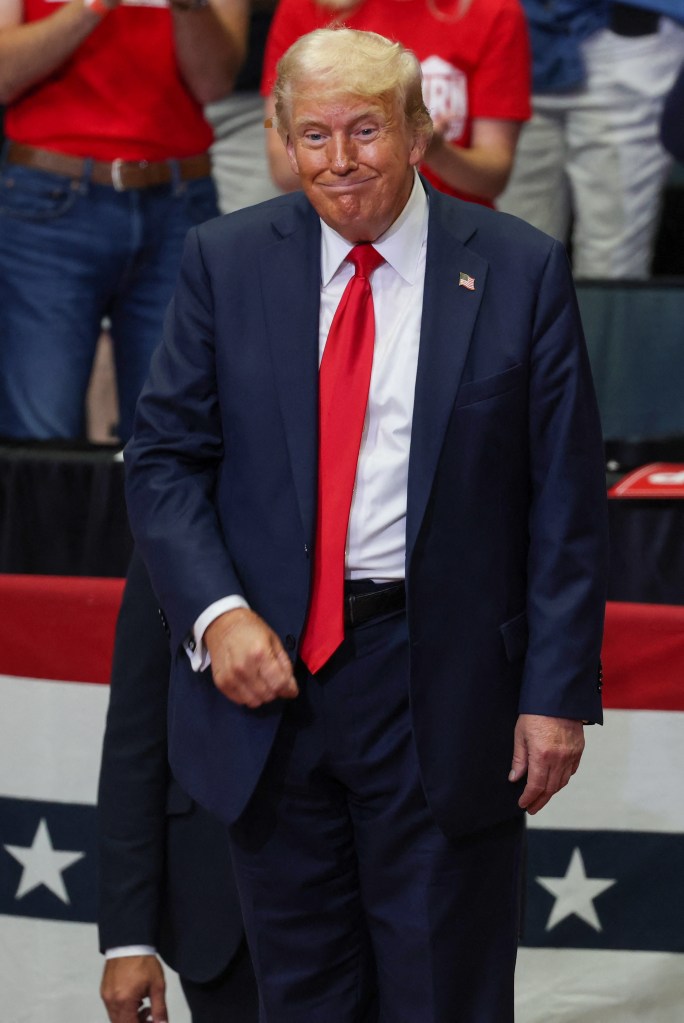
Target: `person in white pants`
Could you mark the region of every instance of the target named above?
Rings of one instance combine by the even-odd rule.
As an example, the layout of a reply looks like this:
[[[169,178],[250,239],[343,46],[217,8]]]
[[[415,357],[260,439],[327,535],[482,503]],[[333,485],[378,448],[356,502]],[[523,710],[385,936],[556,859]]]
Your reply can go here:
[[[655,9],[668,7],[667,0],[645,0],[643,9],[632,5],[565,0],[563,14],[541,13],[539,0],[523,0],[530,23],[534,61],[533,118],[523,127],[511,179],[496,205],[571,245],[574,275],[578,278],[648,278],[662,194],[671,159],[658,138],[663,104],[684,58],[684,26]],[[684,5],[679,3],[679,17],[684,19]],[[559,53],[566,62],[550,59]],[[570,82],[579,73],[582,81]],[[555,18],[560,22],[552,26],[549,20]]]
[[[263,102],[260,92],[260,85],[265,44],[270,23],[277,0],[250,0],[250,15],[247,56],[230,95],[206,106],[204,112],[214,131],[214,141],[211,152],[212,160],[212,173],[217,190],[220,212],[225,214],[269,199],[280,193],[272,180],[267,160]]]

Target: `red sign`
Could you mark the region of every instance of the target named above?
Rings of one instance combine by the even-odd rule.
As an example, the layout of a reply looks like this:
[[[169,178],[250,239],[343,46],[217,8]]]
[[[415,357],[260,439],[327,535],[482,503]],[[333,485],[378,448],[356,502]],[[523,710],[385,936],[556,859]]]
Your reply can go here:
[[[684,464],[668,463],[650,463],[631,472],[608,490],[608,497],[631,498],[684,498]]]

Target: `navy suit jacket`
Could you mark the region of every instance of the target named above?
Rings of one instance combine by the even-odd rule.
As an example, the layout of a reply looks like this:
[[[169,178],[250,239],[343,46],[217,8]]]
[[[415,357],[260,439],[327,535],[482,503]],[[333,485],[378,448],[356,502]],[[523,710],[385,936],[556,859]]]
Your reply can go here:
[[[408,479],[406,574],[413,724],[425,792],[439,825],[454,836],[515,815],[521,786],[508,783],[515,722],[519,712],[601,720],[598,669],[604,605],[606,554],[605,475],[599,419],[567,258],[561,245],[517,219],[445,196],[426,186],[429,198],[427,259]],[[182,646],[198,614],[221,596],[238,592],[271,625],[295,660],[309,598],[316,507],[318,332],[320,292],[320,221],[301,192],[209,222],[188,235],[179,283],[140,403],[134,435],[125,452],[130,521],[170,624],[174,654],[170,707],[170,757],[178,779],[198,800],[232,822],[245,806],[267,757],[283,709],[280,701],[253,711],[233,704],[213,687],[210,676],[194,674]],[[474,291],[459,285],[461,272],[475,279]]]
[[[188,980],[202,983],[220,975],[242,944],[243,924],[232,872],[226,825],[195,803],[180,787],[168,770],[166,720],[170,658],[168,639],[159,618],[158,605],[141,558],[133,554],[117,626],[108,715],[103,749],[98,804],[99,880],[99,928],[101,949],[134,944],[147,944],[156,947],[166,962]]]

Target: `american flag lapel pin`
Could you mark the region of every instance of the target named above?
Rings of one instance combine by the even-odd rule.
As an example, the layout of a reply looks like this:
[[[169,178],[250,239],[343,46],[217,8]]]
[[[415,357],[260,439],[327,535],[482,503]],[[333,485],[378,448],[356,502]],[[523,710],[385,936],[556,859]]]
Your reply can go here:
[[[459,285],[466,288],[471,291],[475,291],[475,279],[468,274],[464,272],[459,272]]]

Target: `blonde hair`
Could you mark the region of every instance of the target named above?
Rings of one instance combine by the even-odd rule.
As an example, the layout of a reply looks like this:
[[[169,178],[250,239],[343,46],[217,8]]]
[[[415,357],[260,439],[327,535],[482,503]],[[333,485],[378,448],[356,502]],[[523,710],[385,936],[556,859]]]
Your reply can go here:
[[[274,92],[275,104],[275,126],[283,139],[289,134],[292,108],[295,99],[313,84],[318,98],[346,95],[397,103],[398,108],[403,110],[407,125],[417,138],[428,142],[432,134],[432,121],[423,101],[421,66],[414,53],[376,33],[339,27],[319,29],[301,37],[291,46],[278,63]]]

